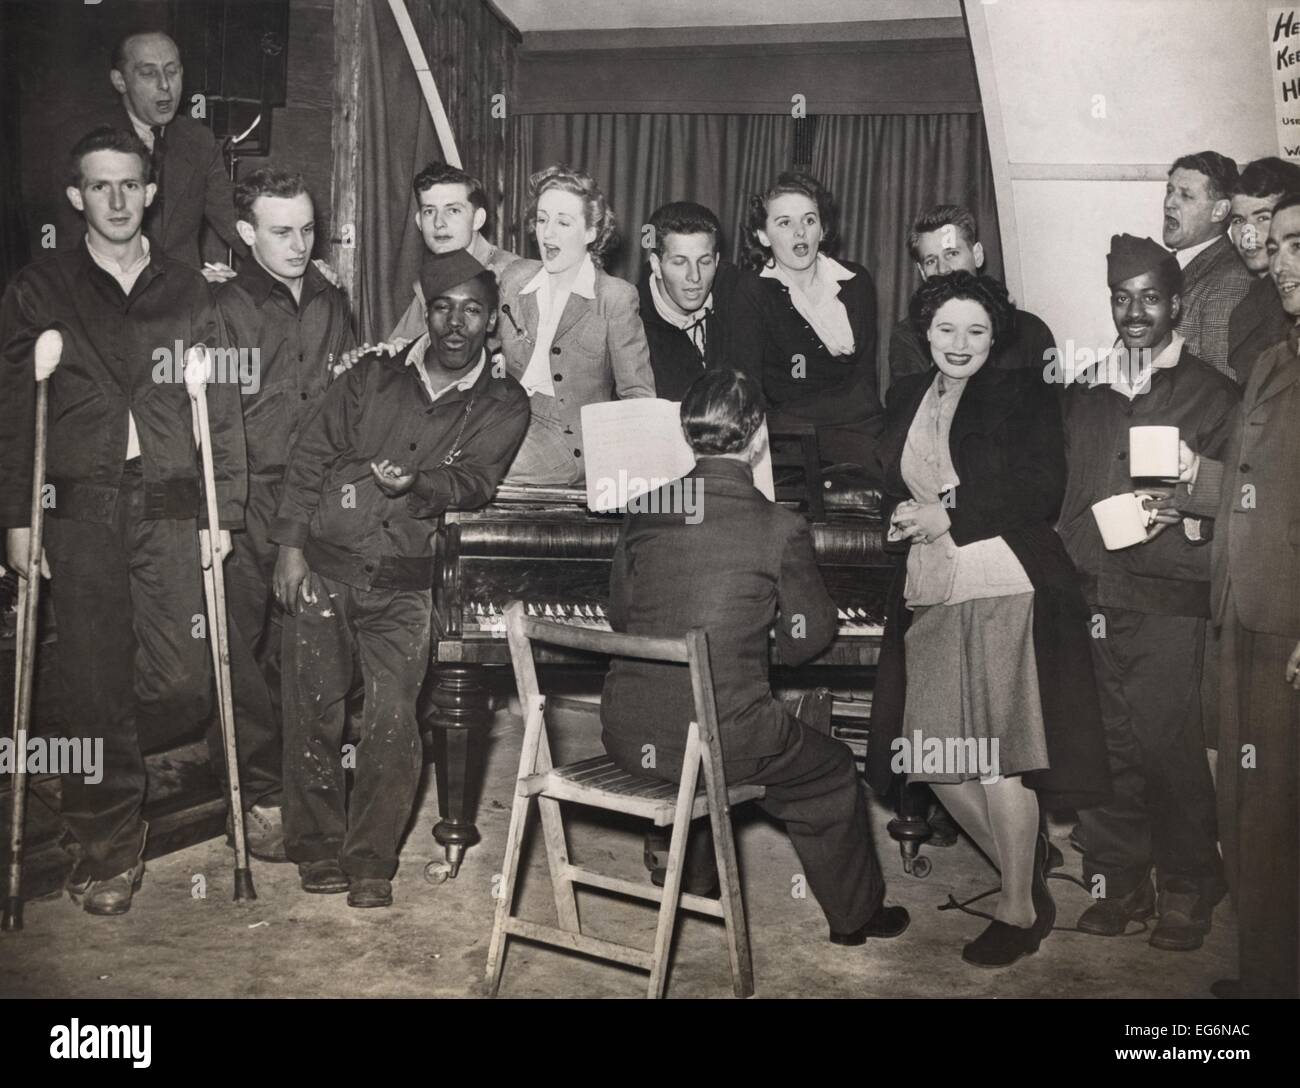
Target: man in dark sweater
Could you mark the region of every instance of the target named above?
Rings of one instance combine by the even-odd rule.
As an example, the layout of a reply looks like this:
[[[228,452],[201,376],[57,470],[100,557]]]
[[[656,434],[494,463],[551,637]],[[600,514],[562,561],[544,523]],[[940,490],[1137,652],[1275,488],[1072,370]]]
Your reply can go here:
[[[103,742],[102,782],[71,773],[62,777],[62,815],[78,856],[67,889],[92,914],[124,914],[143,878],[146,827],[141,815],[146,783],[144,751],[200,728],[211,707],[209,645],[194,626],[204,612],[200,567],[229,551],[229,531],[243,523],[245,456],[238,384],[218,379],[207,392],[221,529],[219,542],[197,528],[202,484],[183,373],[185,353],[200,343],[216,352],[227,348],[207,285],[197,270],[154,252],[140,229],[145,208],[153,198],[148,151],[133,133],[104,126],[84,136],[73,149],[68,199],[86,220],[81,245],[41,259],[21,271],[5,295],[0,317],[0,521],[8,530],[8,566],[26,572],[34,435],[33,345],[45,330],[58,329],[63,339],[62,361],[50,382],[47,485],[51,499],[44,539],[58,624],[57,662],[68,739]]]
[[[721,227],[716,215],[704,206],[690,202],[673,202],[657,208],[650,218],[649,265],[640,285],[640,313],[648,341],[657,397],[680,402],[690,385],[706,370],[725,365],[728,318],[739,269],[719,259]]]
[[[285,860],[281,811],[281,614],[272,597],[272,578],[278,549],[268,536],[281,495],[285,466],[302,423],[318,405],[330,379],[332,365],[354,345],[346,299],[310,262],[314,239],[314,206],[301,175],[264,168],[249,174],[236,189],[234,203],[238,231],[252,253],[236,278],[216,288],[216,301],[231,342],[238,347],[250,379],[242,395],[249,478],[244,532],[237,535],[226,573],[232,679],[249,851],[263,860]]]
[[[1231,381],[1186,351],[1174,326],[1179,315],[1181,274],[1175,255],[1148,239],[1116,235],[1107,259],[1112,311],[1121,344],[1067,388],[1064,399],[1068,481],[1058,529],[1079,572],[1093,613],[1091,645],[1115,793],[1111,803],[1081,811],[1077,835],[1084,851],[1084,875],[1096,900],[1077,923],[1083,932],[1109,936],[1123,933],[1129,920],[1160,916],[1149,943],[1167,951],[1199,948],[1225,886],[1216,843],[1215,800],[1202,729],[1200,683],[1209,601],[1210,556],[1205,525],[1185,520],[1173,503],[1171,488],[1145,488],[1164,497],[1145,500],[1157,520],[1141,543],[1108,552],[1091,508],[1098,501],[1136,488],[1129,461],[1130,427],[1173,426],[1192,448],[1223,456],[1240,392]],[[1158,878],[1159,898],[1149,880],[1153,864]]]
[[[495,323],[498,300],[495,277],[462,249],[427,262],[421,271],[429,331],[397,354],[367,360],[333,383],[301,429],[289,458],[278,513],[269,537],[280,545],[274,576],[275,597],[288,610],[284,641],[284,827],[287,854],[298,863],[304,890],[317,893],[349,891],[349,906],[388,907],[401,837],[410,817],[422,765],[415,702],[428,665],[436,520],[447,508],[471,509],[489,501],[523,438],[530,416],[526,393],[503,369],[489,366],[483,344]],[[364,684],[365,698],[356,750],[343,749],[345,707],[355,670]],[[355,770],[350,794],[345,793],[345,768]]]
[[[985,258],[974,214],[960,205],[941,204],[927,209],[914,222],[908,240],[909,250],[923,280],[961,270],[976,274],[982,269]],[[1043,367],[1051,363],[1056,347],[1052,332],[1041,319],[1027,311],[1016,309],[1011,335],[994,346],[988,365],[999,368]],[[907,374],[928,372],[933,366],[928,346],[918,340],[906,315],[895,326],[891,334],[888,361],[891,381]]]
[[[1300,166],[1275,157],[1254,160],[1242,171],[1232,198],[1228,236],[1244,266],[1254,278],[1246,295],[1230,314],[1228,336],[1228,365],[1239,385],[1246,387],[1254,362],[1264,351],[1286,338],[1292,323],[1282,306],[1277,290],[1270,276],[1266,244],[1274,206],[1288,193],[1300,193]]]

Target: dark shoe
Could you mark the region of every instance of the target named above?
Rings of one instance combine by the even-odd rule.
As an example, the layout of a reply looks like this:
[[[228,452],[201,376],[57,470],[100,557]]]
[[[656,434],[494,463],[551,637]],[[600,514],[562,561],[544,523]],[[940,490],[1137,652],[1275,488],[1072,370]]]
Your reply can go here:
[[[1042,915],[1027,929],[996,920],[992,921],[982,934],[963,948],[962,960],[975,966],[991,968],[1010,965],[1023,956],[1032,954],[1037,951],[1042,939]]]
[[[326,859],[304,863],[298,865],[302,890],[315,894],[334,894],[349,891],[350,881],[337,861],[332,859]]]
[[[1213,908],[1222,894],[1203,896],[1194,881],[1170,880],[1159,894],[1157,905],[1159,920],[1148,942],[1153,948],[1170,951],[1192,951],[1201,948],[1205,936],[1211,929]]]
[[[350,907],[361,908],[380,908],[392,906],[392,886],[389,880],[381,878],[360,878],[352,881],[348,893],[347,903]]]
[[[1076,927],[1081,931],[1096,936],[1122,936],[1130,921],[1145,921],[1155,913],[1155,889],[1148,878],[1128,895],[1123,897],[1099,899],[1080,916]]]
[[[1210,990],[1213,996],[1222,1000],[1236,1000],[1241,998],[1242,994],[1241,980],[1233,979],[1221,979],[1211,983]]]
[[[245,839],[249,855],[259,860],[276,863],[287,862],[288,858],[285,849],[281,807],[277,805],[256,804],[245,810]],[[233,822],[228,812],[226,828],[228,844],[233,848],[234,844]]]
[[[717,900],[721,898],[720,880],[716,873],[710,876],[687,873],[683,875],[682,890],[688,894]],[[650,880],[656,887],[663,888],[665,884],[667,871],[665,867],[651,870]]]
[[[130,908],[134,892],[141,888],[145,867],[143,860],[138,860],[132,869],[103,880],[86,879],[76,883],[68,883],[69,895],[75,903],[81,904],[87,913],[102,916],[111,916],[125,914]]]
[[[832,930],[829,937],[831,943],[846,946],[856,946],[864,944],[868,938],[890,939],[901,935],[910,925],[910,916],[906,908],[899,906],[886,906],[882,905],[864,925],[853,931],[846,933],[839,933]]]

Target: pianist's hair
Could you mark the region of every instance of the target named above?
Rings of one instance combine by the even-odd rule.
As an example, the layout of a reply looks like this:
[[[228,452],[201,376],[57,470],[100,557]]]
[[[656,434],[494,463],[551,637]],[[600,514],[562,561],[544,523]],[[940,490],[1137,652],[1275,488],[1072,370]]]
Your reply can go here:
[[[1015,310],[1005,286],[994,277],[974,274],[962,270],[941,276],[933,276],[921,284],[909,302],[909,322],[921,345],[927,344],[927,334],[934,316],[945,303],[953,299],[962,299],[975,302],[984,309],[989,318],[995,343],[1005,343],[1013,334]]]
[[[696,453],[702,455],[734,454],[743,450],[764,420],[762,390],[753,378],[738,370],[718,368],[705,371],[688,389],[682,401],[680,415],[683,430],[689,444]]]
[[[102,125],[84,134],[73,147],[69,156],[67,179],[69,186],[80,188],[83,181],[81,166],[84,157],[94,152],[107,150],[136,155],[141,161],[146,182],[152,182],[152,157],[147,147],[135,133],[108,125]]]
[[[708,234],[713,237],[715,253],[721,250],[721,225],[716,215],[708,208],[700,204],[687,201],[678,201],[665,204],[656,209],[650,217],[649,223],[652,228],[653,252],[662,257],[664,250],[664,240],[668,234]]]
[[[1241,195],[1256,198],[1279,197],[1289,193],[1300,192],[1300,165],[1275,157],[1265,157],[1251,162],[1242,170],[1232,195]]]
[[[312,198],[301,173],[278,170],[268,166],[254,171],[240,181],[234,191],[234,205],[237,219],[256,225],[254,206],[257,199],[264,196],[289,199],[304,194]]]
[[[934,232],[950,225],[956,228],[968,246],[973,248],[979,241],[977,222],[972,212],[964,206],[953,204],[938,204],[927,209],[914,221],[908,236],[908,248],[913,260],[918,264],[922,261],[919,250],[920,240],[922,235]]]
[[[525,218],[528,231],[534,231],[538,202],[542,194],[551,189],[560,189],[579,197],[582,201],[586,227],[596,229],[596,236],[587,248],[596,267],[603,267],[605,255],[614,248],[617,236],[615,217],[602,190],[590,176],[565,164],[556,164],[530,176],[529,183],[531,201]]]
[[[775,261],[770,247],[763,246],[758,237],[758,230],[766,230],[769,202],[779,196],[789,194],[805,195],[817,206],[822,229],[819,251],[825,253],[832,252],[838,240],[838,219],[833,194],[815,178],[803,173],[786,171],[779,174],[776,182],[765,191],[750,198],[745,226],[745,260],[756,272]]]
[[[1239,178],[1238,168],[1234,160],[1212,150],[1207,150],[1181,156],[1173,162],[1168,172],[1168,176],[1181,169],[1199,172],[1207,178],[1209,195],[1214,200],[1229,199],[1236,188]]]

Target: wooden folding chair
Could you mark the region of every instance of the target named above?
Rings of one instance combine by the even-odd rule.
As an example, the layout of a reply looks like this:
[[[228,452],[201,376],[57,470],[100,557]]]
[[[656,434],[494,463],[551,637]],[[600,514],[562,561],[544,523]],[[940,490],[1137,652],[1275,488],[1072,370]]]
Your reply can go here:
[[[735,994],[742,998],[753,995],[753,971],[730,817],[730,806],[765,796],[763,786],[726,787],[706,633],[695,628],[679,639],[641,637],[592,630],[526,617],[522,603],[512,602],[505,611],[508,640],[526,725],[486,972],[488,994],[498,993],[508,935],[567,949],[649,971],[648,997],[663,997],[671,942],[678,908],[723,919]],[[696,713],[688,728],[680,783],[626,773],[605,755],[554,768],[544,722],[547,707],[598,715],[597,704],[543,696],[539,689],[532,646],[535,641],[612,656],[681,663],[689,666]],[[663,889],[582,868],[570,863],[560,809],[561,800],[636,815],[673,828]],[[659,904],[657,930],[651,951],[595,938],[582,932],[573,885],[597,887]],[[559,927],[529,922],[511,913],[531,798],[538,799]],[[681,883],[690,820],[708,814],[711,820],[721,887],[720,901],[681,892]]]

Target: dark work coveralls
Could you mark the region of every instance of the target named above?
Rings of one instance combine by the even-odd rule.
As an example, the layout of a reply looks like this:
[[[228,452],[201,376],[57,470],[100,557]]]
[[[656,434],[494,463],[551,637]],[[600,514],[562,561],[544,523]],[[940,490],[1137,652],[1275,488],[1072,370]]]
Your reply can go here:
[[[281,665],[282,611],[274,599],[271,584],[278,548],[268,537],[280,498],[285,465],[301,424],[319,402],[329,382],[332,363],[354,346],[345,296],[309,262],[298,298],[250,257],[237,277],[216,288],[216,301],[231,343],[244,354],[241,392],[249,477],[244,532],[233,536],[233,551],[225,566],[232,680],[241,782],[245,805],[281,803]],[[222,766],[221,758],[214,753],[214,766]],[[219,735],[210,734],[220,752]]]
[[[422,764],[415,703],[428,666],[434,565],[432,543],[438,516],[449,508],[471,509],[489,501],[521,442],[530,418],[527,396],[516,380],[486,363],[470,388],[456,382],[432,400],[409,357],[428,342],[423,337],[393,357],[364,359],[329,387],[315,412],[304,423],[289,459],[279,511],[269,536],[280,545],[303,548],[316,603],[297,602],[297,615],[286,616],[283,649],[284,823],[287,854],[298,863],[337,858],[352,879],[393,877],[400,841],[411,814]],[[411,491],[389,498],[376,484],[369,465],[388,459],[417,476]],[[347,698],[356,675],[365,687],[359,739],[355,752],[342,752]],[[345,758],[355,771],[350,797],[345,797]]]
[[[1123,898],[1144,882],[1155,865],[1163,912],[1168,895],[1193,895],[1210,906],[1222,896],[1225,886],[1216,842],[1215,795],[1205,750],[1200,693],[1207,620],[1210,614],[1208,523],[1203,544],[1190,541],[1183,524],[1171,525],[1150,542],[1107,552],[1090,508],[1095,501],[1136,488],[1128,465],[1129,429],[1134,426],[1176,426],[1189,447],[1207,457],[1221,458],[1231,436],[1233,411],[1241,394],[1230,380],[1184,349],[1172,368],[1152,370],[1149,389],[1131,399],[1103,383],[1089,384],[1093,370],[1067,388],[1064,400],[1069,481],[1057,529],[1084,581],[1084,594],[1093,611],[1095,629],[1091,643],[1115,796],[1109,804],[1081,811],[1078,835],[1084,847],[1084,878],[1105,877],[1105,898]]]
[[[211,705],[211,672],[196,523],[201,507],[201,479],[181,361],[173,356],[200,342],[212,348],[226,346],[206,282],[198,271],[167,258],[152,257],[126,295],[114,277],[94,263],[84,244],[36,262],[21,271],[6,293],[0,318],[0,519],[6,528],[28,526],[34,443],[34,342],[43,330],[57,327],[65,338],[61,364],[50,379],[47,478],[53,503],[46,512],[45,544],[58,627],[57,660],[68,737],[103,739],[103,778],[95,785],[74,774],[62,778],[62,816],[81,853],[73,879],[107,879],[132,868],[141,849],[146,772],[142,752],[201,725]],[[221,525],[235,530],[241,525],[245,486],[245,457],[238,385],[216,382],[207,389]],[[136,420],[141,455],[128,462],[128,414]]]

